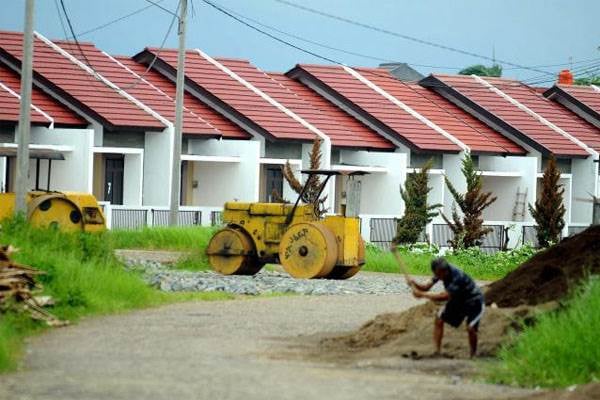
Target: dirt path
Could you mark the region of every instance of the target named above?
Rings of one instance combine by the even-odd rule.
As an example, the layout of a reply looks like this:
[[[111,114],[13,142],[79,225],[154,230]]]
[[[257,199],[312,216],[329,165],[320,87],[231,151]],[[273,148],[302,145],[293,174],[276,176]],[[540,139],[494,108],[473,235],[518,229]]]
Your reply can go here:
[[[21,372],[0,377],[0,399],[108,399],[112,400],[153,399],[366,399],[495,399],[518,395],[525,392],[507,388],[470,382],[453,375],[454,367],[450,364],[438,374],[415,371],[407,362],[398,359],[358,362],[348,365],[318,363],[286,356],[304,336],[352,330],[381,312],[397,311],[415,303],[408,295],[356,295],[352,296],[301,296],[215,302],[203,302],[180,304],[123,315],[92,319],[70,327],[56,330],[32,339]]]

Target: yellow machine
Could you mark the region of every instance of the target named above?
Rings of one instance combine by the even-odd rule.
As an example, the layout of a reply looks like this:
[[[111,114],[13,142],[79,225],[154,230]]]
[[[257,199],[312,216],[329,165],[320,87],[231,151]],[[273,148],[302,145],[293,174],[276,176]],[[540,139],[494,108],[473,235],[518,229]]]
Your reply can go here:
[[[94,196],[86,193],[65,192],[32,191],[27,194],[27,219],[32,225],[40,227],[55,227],[64,231],[74,231],[97,232],[105,229],[105,218]],[[0,220],[10,217],[14,214],[15,198],[15,193],[0,193]]]
[[[226,227],[216,232],[209,243],[206,252],[213,270],[226,275],[254,275],[267,263],[280,263],[289,274],[296,278],[313,278],[346,279],[356,274],[364,263],[365,247],[360,235],[360,221],[354,207],[345,207],[343,215],[332,215],[319,218],[312,204],[298,204],[312,178],[318,175],[326,176],[317,195],[321,194],[331,176],[340,175],[354,176],[366,174],[360,171],[345,174],[338,171],[304,170],[309,176],[295,204],[227,202],[224,207],[223,218]]]

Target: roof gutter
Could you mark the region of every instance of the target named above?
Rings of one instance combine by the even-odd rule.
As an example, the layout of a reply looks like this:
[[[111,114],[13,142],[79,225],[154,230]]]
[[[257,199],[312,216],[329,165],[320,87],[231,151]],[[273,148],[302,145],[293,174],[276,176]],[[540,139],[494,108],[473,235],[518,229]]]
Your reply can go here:
[[[353,69],[346,66],[342,65],[345,71],[370,88],[415,118],[440,134],[469,154],[472,150],[464,143],[445,130],[434,123],[425,117],[378,86]]]
[[[506,100],[551,129],[563,136],[575,144],[583,149],[595,159],[599,159],[599,153],[580,140],[573,136],[542,116],[502,91],[488,82],[484,79],[476,75],[471,75],[477,82],[483,85]]]
[[[55,121],[54,120],[51,116],[38,107],[31,103],[30,105],[32,109],[39,113],[43,116],[50,122],[49,129],[53,129]],[[14,91],[7,86],[0,82],[0,87],[18,99],[21,100],[21,98],[20,94]]]

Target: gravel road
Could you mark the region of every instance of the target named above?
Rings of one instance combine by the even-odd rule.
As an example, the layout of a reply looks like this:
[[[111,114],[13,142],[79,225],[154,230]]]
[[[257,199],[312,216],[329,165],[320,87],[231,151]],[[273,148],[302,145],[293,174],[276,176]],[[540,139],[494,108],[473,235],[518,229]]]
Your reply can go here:
[[[55,330],[31,339],[21,372],[0,376],[0,399],[108,399],[113,400],[152,399],[329,399],[495,399],[518,395],[526,392],[498,386],[479,384],[443,372],[438,375],[415,370],[401,360],[383,360],[379,363],[359,362],[348,365],[323,364],[285,355],[298,350],[297,344],[318,335],[354,329],[381,312],[398,311],[416,303],[408,294],[374,295],[292,296],[178,304],[121,315],[89,319],[72,326]]]

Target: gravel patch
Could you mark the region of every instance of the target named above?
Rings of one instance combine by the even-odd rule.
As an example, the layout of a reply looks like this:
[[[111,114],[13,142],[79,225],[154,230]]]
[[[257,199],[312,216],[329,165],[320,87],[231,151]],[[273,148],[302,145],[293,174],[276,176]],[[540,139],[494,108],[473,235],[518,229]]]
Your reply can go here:
[[[285,273],[264,270],[253,276],[224,276],[211,271],[194,272],[190,271],[174,270],[158,262],[145,260],[127,260],[125,264],[129,269],[140,272],[147,283],[163,291],[170,292],[184,291],[195,292],[210,292],[219,291],[245,295],[257,295],[273,293],[284,293],[306,295],[340,295],[363,294],[401,294],[410,292],[409,288],[400,275],[394,275],[367,273],[360,273],[348,280],[306,279],[295,279]]]

